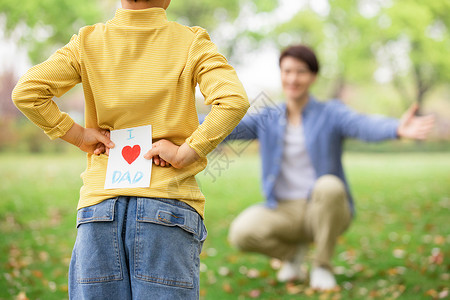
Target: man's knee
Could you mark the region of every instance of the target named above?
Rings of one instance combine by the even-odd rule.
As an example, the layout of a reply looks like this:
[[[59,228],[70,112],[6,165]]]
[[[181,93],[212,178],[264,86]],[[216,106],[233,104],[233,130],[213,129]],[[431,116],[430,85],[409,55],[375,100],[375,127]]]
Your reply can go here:
[[[331,235],[336,237],[347,229],[351,220],[351,215],[347,192],[346,192],[344,184],[337,176],[331,175],[324,175],[317,180],[312,197],[312,201],[308,217],[309,228],[316,240],[318,233],[325,236]]]
[[[337,200],[345,200],[346,202],[347,197],[347,193],[344,184],[341,179],[334,175],[327,174],[322,176],[317,180],[315,184],[313,193],[313,197],[316,197],[322,201],[329,201],[333,202]]]
[[[238,218],[234,220],[230,226],[229,231],[228,239],[231,245],[237,248],[242,251],[255,251],[263,244],[266,237],[265,230],[259,226],[255,226],[255,224],[250,224],[247,222],[243,222],[241,218]]]

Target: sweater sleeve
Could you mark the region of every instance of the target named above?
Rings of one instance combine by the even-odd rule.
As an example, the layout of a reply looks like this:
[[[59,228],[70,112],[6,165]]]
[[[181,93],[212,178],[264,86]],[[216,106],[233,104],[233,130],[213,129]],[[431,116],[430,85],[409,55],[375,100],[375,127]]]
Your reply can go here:
[[[330,107],[335,113],[335,120],[337,123],[340,134],[345,137],[359,139],[368,142],[376,142],[389,139],[397,139],[397,129],[399,123],[397,119],[389,118],[383,116],[373,115],[366,115],[355,112],[339,101],[335,100]]]
[[[31,68],[26,74],[21,77],[12,94],[12,99],[14,103],[23,114],[43,130],[51,139],[55,139],[64,135],[72,126],[74,122],[68,114],[60,111],[57,105],[53,100],[53,96],[60,97],[77,84],[81,82],[80,70],[79,39],[77,35],[74,35],[68,44],[57,51],[45,61]]]
[[[245,91],[235,71],[227,62],[224,56],[219,53],[216,47],[211,41],[207,32],[203,29],[198,27],[194,27],[195,35],[189,54],[189,61],[195,66],[193,69],[193,85],[198,84],[201,92],[205,98],[205,104],[212,106],[210,113],[206,116],[204,121],[186,140],[190,147],[194,149],[201,157],[204,157],[210,152],[227,136],[228,136],[243,117],[249,107],[249,102]]]

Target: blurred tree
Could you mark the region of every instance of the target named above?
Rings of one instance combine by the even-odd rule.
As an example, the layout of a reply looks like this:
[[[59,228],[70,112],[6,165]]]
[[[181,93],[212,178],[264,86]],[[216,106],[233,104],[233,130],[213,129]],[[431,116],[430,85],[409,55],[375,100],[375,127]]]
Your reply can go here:
[[[28,54],[33,64],[42,61],[56,48],[68,42],[72,34],[76,33],[79,28],[86,25],[104,21],[113,16],[114,8],[118,7],[119,1],[115,0],[103,0],[99,1],[81,0],[76,1],[66,0],[44,0],[40,1],[30,0],[22,0],[19,6],[15,0],[0,0],[0,14],[6,17],[6,32],[27,48]],[[226,1],[210,0],[193,0],[188,3],[181,1],[173,1],[168,11],[169,19],[191,26],[195,25],[203,27],[212,32],[221,26],[230,29],[220,46],[221,50],[227,55],[233,55],[235,43],[246,36],[246,27],[242,19],[249,15],[242,16],[243,7],[251,7],[251,14],[271,11],[279,5],[279,0],[230,0]],[[240,20],[239,24],[235,23]]]
[[[325,28],[326,38],[323,45],[325,53],[328,57],[328,63],[331,63],[334,67],[325,68],[325,70],[330,69],[330,73],[329,77],[334,79],[334,84],[331,94],[332,97],[341,97],[343,90],[347,83],[355,83],[360,84],[371,80],[377,65],[371,50],[371,41],[376,39],[377,30],[373,21],[374,17],[371,13],[364,13],[363,5],[364,1],[358,0],[329,0],[330,12],[325,21]],[[372,11],[378,10],[379,1],[372,1]]]
[[[315,48],[323,43],[325,38],[324,27],[325,25],[324,18],[320,16],[310,8],[306,8],[295,14],[293,18],[286,22],[279,25],[271,32],[271,36],[280,47],[287,47],[293,44],[298,44],[300,43],[308,45]]]
[[[169,19],[188,25],[198,25],[207,29],[223,53],[235,63],[248,58],[247,52],[257,49],[265,43],[273,43],[281,48],[290,44],[307,43],[317,50],[322,64],[322,75],[329,83],[331,97],[339,97],[345,86],[351,83],[369,82],[380,65],[391,72],[392,82],[408,104],[412,99],[422,102],[426,93],[436,86],[450,80],[450,60],[446,57],[450,50],[450,2],[442,0],[433,1],[423,0],[410,1],[404,0],[334,0],[322,1],[304,0],[305,5],[289,19],[280,21],[275,13],[280,6],[289,2],[285,0],[192,0],[188,3],[181,1],[173,1],[168,11]],[[5,28],[8,33],[25,44],[33,63],[39,62],[50,54],[55,48],[67,43],[71,35],[84,25],[103,21],[109,18],[118,4],[117,0],[90,1],[86,0],[73,1],[67,0],[22,0],[19,6],[14,0],[0,0],[0,16],[5,15]]]
[[[450,1],[437,1],[417,0],[412,2],[407,0],[327,0],[319,9],[315,0],[305,0],[305,6],[291,19],[277,26],[268,37],[278,45],[284,48],[287,44],[305,43],[316,49],[323,67],[321,73],[331,86],[330,97],[339,97],[347,84],[352,83],[360,84],[371,81],[381,66],[386,72],[378,72],[377,79],[386,82],[391,81],[402,97],[406,106],[415,101],[422,102],[426,93],[436,86],[450,81],[450,61],[447,56],[450,50]]]
[[[85,25],[99,22],[104,20],[104,16],[100,1],[83,0],[74,1],[68,0],[23,0],[19,2],[12,0],[0,0],[0,15],[6,16],[5,29],[8,34],[21,44],[25,46],[27,50],[32,63],[37,63],[48,57],[54,49],[67,43],[72,35],[77,32],[79,28]]]
[[[407,106],[413,101],[423,102],[426,94],[433,88],[441,84],[447,84],[450,80],[450,60],[447,56],[450,52],[450,1],[436,1],[418,0],[414,1],[400,0],[395,0],[392,5],[384,9],[378,18],[379,32],[378,38],[375,44],[382,58],[382,62],[386,63],[393,71],[393,82]]]
[[[11,92],[15,86],[17,82],[16,77],[12,70],[6,70],[0,74],[0,115],[2,119],[6,119],[13,118],[19,115],[19,110],[15,106],[12,101],[10,101]]]
[[[272,38],[282,47],[287,47],[286,41],[290,44],[305,44],[310,46],[317,52],[321,65],[321,76],[328,82],[329,90],[329,97],[340,97],[346,85],[350,83],[360,83],[371,79],[377,65],[371,50],[371,42],[376,38],[377,30],[372,15],[361,13],[361,0],[328,0],[327,6],[323,6],[319,9],[314,5],[314,1],[310,1],[290,20],[278,26],[272,33]],[[373,10],[377,9],[376,2]]]
[[[274,10],[279,4],[280,0],[230,0],[226,1],[212,0],[192,0],[188,3],[181,1],[172,1],[168,10],[168,16],[170,20],[174,20],[189,26],[200,26],[208,30],[222,53],[230,60],[238,63],[241,62],[242,54],[252,46],[256,47],[265,37],[259,32],[252,31],[249,27],[248,19],[260,14],[268,13]]]
[[[169,18],[177,21],[185,25],[194,26],[200,26],[209,29],[214,29],[220,23],[225,21],[232,22],[239,14],[239,1],[237,0],[220,1],[214,0],[192,0],[188,5],[183,1],[175,1],[171,2],[168,12]]]
[[[175,1],[171,2],[168,12],[169,17],[189,26],[200,26],[212,31],[225,22],[232,23],[242,15],[243,8],[249,8],[254,14],[273,11],[279,4],[279,0],[230,0],[226,1],[212,0],[191,0],[188,5],[187,3],[182,1]]]

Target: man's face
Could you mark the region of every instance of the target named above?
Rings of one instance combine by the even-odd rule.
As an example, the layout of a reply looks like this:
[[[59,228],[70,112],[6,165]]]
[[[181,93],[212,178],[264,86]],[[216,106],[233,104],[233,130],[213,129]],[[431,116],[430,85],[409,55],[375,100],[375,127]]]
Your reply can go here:
[[[280,66],[281,74],[281,81],[283,90],[286,97],[290,100],[302,100],[308,96],[309,87],[313,84],[316,78],[316,74],[312,73],[309,69],[307,64],[302,61],[290,56],[286,56],[286,57],[282,59]]]

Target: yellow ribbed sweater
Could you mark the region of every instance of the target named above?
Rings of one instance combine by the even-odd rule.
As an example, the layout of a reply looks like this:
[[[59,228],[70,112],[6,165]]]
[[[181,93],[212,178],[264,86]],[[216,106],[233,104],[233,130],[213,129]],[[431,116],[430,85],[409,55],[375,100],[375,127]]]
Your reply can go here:
[[[68,114],[61,112],[53,100],[54,96],[60,97],[78,83],[82,82],[85,98],[85,127],[113,130],[145,125],[152,125],[153,142],[162,139],[167,139],[179,145],[186,141],[201,157],[196,163],[182,169],[153,166],[149,188],[139,188],[104,190],[104,185],[108,156],[87,154],[87,167],[81,176],[83,180],[78,208],[94,205],[106,199],[119,196],[155,197],[177,199],[189,204],[203,216],[205,199],[196,182],[195,175],[206,167],[206,155],[211,151],[230,133],[247,111],[249,104],[245,91],[234,70],[217,50],[205,30],[199,27],[187,27],[167,20],[165,10],[160,7],[140,10],[118,9],[114,18],[106,23],[81,28],[78,35],[74,35],[69,43],[55,53],[46,61],[33,67],[21,78],[13,92],[13,101],[20,110],[52,139],[63,136],[75,123]],[[213,107],[203,123],[199,126],[195,105],[195,88],[197,84],[205,98],[205,103]]]

